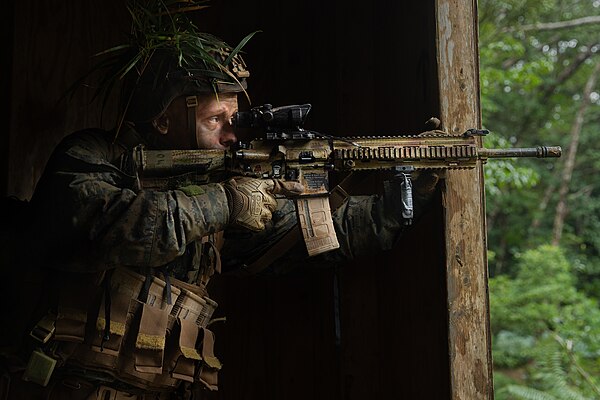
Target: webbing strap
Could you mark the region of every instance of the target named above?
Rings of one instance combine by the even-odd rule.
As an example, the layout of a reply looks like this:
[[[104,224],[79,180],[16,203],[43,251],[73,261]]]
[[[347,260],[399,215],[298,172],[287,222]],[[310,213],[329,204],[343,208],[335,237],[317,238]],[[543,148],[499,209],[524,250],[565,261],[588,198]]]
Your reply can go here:
[[[191,149],[197,149],[198,145],[196,137],[196,108],[198,105],[198,101],[196,96],[187,96],[186,99],[187,115],[188,127],[188,131],[190,135]]]
[[[214,274],[216,272],[221,274],[221,261],[220,250],[223,245],[223,231],[219,232],[202,237],[201,241],[201,245],[199,249],[200,255],[200,262],[198,274],[195,280],[197,285],[206,287],[210,279]]]
[[[104,349],[104,343],[110,340],[111,308],[111,279],[113,271],[114,270],[110,270],[106,273],[103,284],[104,288],[104,305],[105,325],[104,330],[101,341],[100,346],[101,351],[105,350]]]
[[[302,237],[302,236],[297,224],[261,256],[249,265],[243,266],[241,270],[237,273],[241,275],[254,275],[259,273],[266,269],[270,265],[272,261],[282,256],[294,246]]]
[[[168,268],[165,268],[161,271],[165,279],[165,291],[164,295],[166,300],[166,304],[168,305],[172,305],[172,296],[171,285],[170,272],[166,269]]]
[[[145,278],[144,283],[142,289],[139,294],[138,299],[140,302],[144,303],[147,301],[150,289],[151,286],[154,279],[154,277],[150,269],[145,270]]]
[[[220,273],[221,273],[222,269],[221,265],[221,259],[220,252],[219,248],[216,243],[215,240],[211,240],[207,242],[208,244],[212,249],[214,253],[214,259],[215,257],[214,264],[214,268],[215,272]]]

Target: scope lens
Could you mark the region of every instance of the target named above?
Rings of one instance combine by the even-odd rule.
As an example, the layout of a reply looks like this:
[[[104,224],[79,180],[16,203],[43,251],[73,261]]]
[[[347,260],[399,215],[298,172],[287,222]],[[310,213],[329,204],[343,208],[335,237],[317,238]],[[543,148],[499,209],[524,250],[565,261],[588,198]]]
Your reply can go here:
[[[252,127],[253,121],[253,116],[252,112],[246,111],[239,111],[234,114],[232,118],[232,124],[234,127],[243,128],[247,128]]]

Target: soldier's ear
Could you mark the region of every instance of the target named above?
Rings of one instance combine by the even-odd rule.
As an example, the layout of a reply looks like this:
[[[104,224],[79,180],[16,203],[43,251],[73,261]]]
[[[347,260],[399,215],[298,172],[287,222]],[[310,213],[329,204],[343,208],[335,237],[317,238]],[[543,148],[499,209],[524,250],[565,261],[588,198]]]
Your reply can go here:
[[[152,125],[156,130],[159,134],[165,135],[168,133],[169,127],[169,118],[167,114],[168,113],[163,113],[158,117],[152,120]]]

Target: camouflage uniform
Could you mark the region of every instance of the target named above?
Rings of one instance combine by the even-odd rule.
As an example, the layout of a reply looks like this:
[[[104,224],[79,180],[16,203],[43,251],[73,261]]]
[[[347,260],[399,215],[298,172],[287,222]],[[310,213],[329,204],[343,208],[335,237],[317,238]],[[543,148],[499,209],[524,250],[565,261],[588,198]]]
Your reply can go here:
[[[296,226],[297,222],[293,201],[278,199],[278,207],[265,230],[257,233],[238,229],[228,231],[229,212],[226,195],[219,184],[196,186],[192,194],[189,190],[136,190],[137,176],[127,174],[119,167],[121,155],[144,140],[133,130],[122,133],[116,142],[112,143],[112,133],[96,130],[86,130],[67,137],[59,146],[52,157],[35,193],[32,203],[39,212],[38,221],[43,221],[38,231],[47,250],[51,251],[56,268],[91,272],[120,266],[161,267],[185,256],[188,245],[211,233],[225,231],[225,243],[222,254],[224,268],[230,272],[265,251],[284,234]],[[399,193],[391,193],[387,196],[351,196],[333,213],[334,223],[340,243],[340,249],[315,258],[315,262],[338,261],[376,250],[389,250],[403,230],[399,207],[386,204],[387,199],[399,198]],[[285,257],[287,266],[307,257],[300,241]],[[416,196],[415,209],[417,216],[426,199]],[[271,272],[280,272],[276,263],[271,267]],[[178,278],[183,278],[179,267]],[[179,261],[181,268],[187,263]]]
[[[212,353],[213,334],[206,327],[212,311],[201,324],[199,319],[183,320],[180,311],[173,315],[178,303],[164,307],[168,292],[152,289],[157,281],[170,288],[169,279],[185,281],[171,288],[186,299],[195,293],[208,304],[212,303],[204,288],[206,281],[198,255],[205,244],[207,236],[224,231],[225,241],[220,253],[224,272],[243,271],[244,265],[257,258],[298,225],[293,201],[278,198],[278,206],[264,230],[259,232],[230,228],[228,200],[223,187],[215,182],[172,190],[141,189],[138,177],[122,164],[122,156],[145,140],[133,130],[122,132],[115,141],[113,133],[100,130],[85,130],[66,137],[52,155],[31,202],[36,238],[35,262],[47,271],[47,287],[59,292],[55,339],[59,351],[48,352],[66,365],[53,374],[48,388],[24,383],[16,377],[8,399],[27,394],[28,398],[73,399],[97,399],[109,392],[118,398],[181,398],[174,390],[216,389],[217,372],[221,365]],[[376,250],[390,249],[404,229],[400,207],[387,202],[399,198],[399,185],[389,185],[387,195],[351,196],[332,214],[341,249],[307,259],[304,243],[300,240],[262,273],[285,273],[296,265],[316,265],[338,261]],[[150,348],[139,347],[138,342],[147,313],[164,313],[162,333],[156,336],[162,344]],[[150,285],[149,291],[161,299],[151,304],[138,288],[126,297],[113,286],[132,273]],[[79,306],[85,319],[70,316],[72,311],[61,316],[60,295],[72,293],[75,302],[90,303]],[[154,356],[145,359],[136,357],[149,350],[162,352],[158,363],[150,367],[155,377],[147,381],[138,364],[139,360],[153,362]],[[82,332],[76,341],[60,341],[57,325],[62,318]],[[426,197],[415,197],[415,215],[419,214]],[[74,376],[79,390],[63,384]],[[192,332],[192,339],[186,351],[181,343]],[[119,343],[112,354],[107,352],[117,337]],[[185,282],[202,283],[197,291]],[[154,320],[150,319],[144,329],[153,329]],[[114,323],[115,314],[122,316],[120,322]],[[113,334],[106,341],[102,334]],[[188,366],[174,375],[181,365]],[[115,304],[126,304],[119,309]]]
[[[225,191],[218,184],[210,184],[203,187],[203,193],[190,196],[179,190],[163,191],[137,190],[137,177],[124,172],[119,166],[121,155],[133,145],[143,141],[135,131],[124,132],[113,145],[112,138],[114,134],[97,130],[88,130],[67,137],[58,147],[51,158],[32,200],[40,227],[39,232],[46,249],[51,252],[56,268],[92,272],[120,266],[160,267],[185,254],[187,245],[211,233],[226,229],[229,213]]]

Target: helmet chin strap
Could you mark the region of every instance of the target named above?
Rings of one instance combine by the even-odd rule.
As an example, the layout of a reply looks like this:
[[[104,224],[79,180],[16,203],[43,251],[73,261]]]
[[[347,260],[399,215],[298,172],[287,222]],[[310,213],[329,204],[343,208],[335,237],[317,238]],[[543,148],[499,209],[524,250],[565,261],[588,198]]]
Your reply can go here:
[[[198,105],[198,101],[196,96],[187,96],[186,99],[188,132],[190,132],[191,149],[195,149],[199,148],[196,136],[196,108]]]

